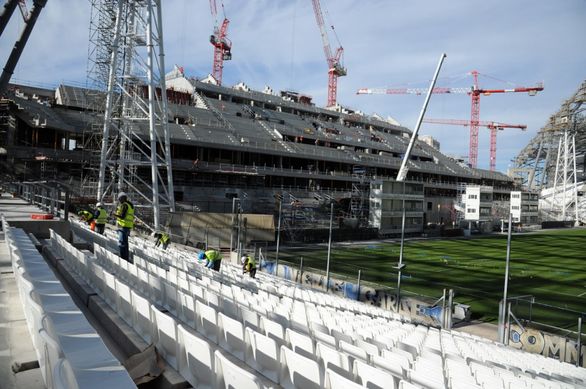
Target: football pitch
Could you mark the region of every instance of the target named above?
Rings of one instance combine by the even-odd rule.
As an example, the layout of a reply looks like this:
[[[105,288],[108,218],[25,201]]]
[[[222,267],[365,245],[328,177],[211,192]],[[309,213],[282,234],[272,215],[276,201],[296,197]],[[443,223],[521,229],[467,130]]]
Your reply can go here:
[[[470,305],[475,319],[495,322],[498,318],[498,302],[503,296],[507,236],[503,234],[497,236],[451,239],[409,240],[405,242],[404,255],[405,268],[403,272],[401,290],[437,298],[441,297],[444,288],[454,289],[456,302]],[[509,297],[534,295],[536,302],[586,313],[586,229],[581,228],[518,234],[512,235],[509,287]],[[398,262],[400,245],[398,241],[393,243],[335,243],[332,250],[330,267],[332,273],[345,275],[355,282],[359,268],[362,273],[362,280],[392,287],[396,287],[397,273],[392,267]],[[304,268],[326,269],[327,247],[321,246],[283,248],[280,255],[281,259],[298,265],[302,256]],[[577,315],[559,310],[533,306],[531,314],[534,320],[567,328],[577,328]],[[529,314],[527,304],[519,303],[517,310],[525,319]]]

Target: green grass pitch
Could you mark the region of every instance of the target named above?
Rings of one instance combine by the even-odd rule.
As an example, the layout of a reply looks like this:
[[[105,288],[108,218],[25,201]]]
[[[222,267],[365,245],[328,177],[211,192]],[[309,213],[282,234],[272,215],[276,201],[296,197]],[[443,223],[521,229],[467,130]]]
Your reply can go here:
[[[404,255],[405,268],[402,280],[402,290],[439,298],[444,288],[454,288],[456,302],[472,305],[473,318],[494,322],[498,317],[498,302],[503,295],[506,249],[506,234],[471,239],[419,240],[406,241]],[[586,229],[567,229],[513,235],[512,240],[509,291],[509,296],[533,295],[539,302],[586,313]],[[362,279],[393,287],[396,286],[397,272],[392,268],[398,261],[399,247],[398,243],[336,244],[332,250],[331,269],[333,273],[342,274],[355,279],[359,268],[362,270]],[[327,249],[322,246],[318,248],[284,248],[280,255],[283,260],[298,264],[301,256],[304,260],[304,266],[325,270],[326,266]],[[566,328],[576,328],[577,316],[554,310],[533,309],[532,316],[534,320],[550,323]],[[518,305],[517,311],[528,317],[529,312]]]

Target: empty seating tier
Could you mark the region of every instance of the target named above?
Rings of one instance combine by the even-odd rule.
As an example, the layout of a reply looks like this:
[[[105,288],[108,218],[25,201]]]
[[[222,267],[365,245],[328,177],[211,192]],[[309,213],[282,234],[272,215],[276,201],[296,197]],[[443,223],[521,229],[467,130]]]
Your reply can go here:
[[[116,242],[113,236],[98,236],[81,225],[72,225],[76,235],[94,243],[93,253],[79,251],[59,235],[53,233],[50,242],[52,249],[61,255],[69,269],[90,285],[103,300],[147,342],[154,344],[160,356],[191,385],[198,388],[355,388],[578,388],[586,386],[586,369],[510,348],[481,338],[453,331],[445,331],[414,324],[398,314],[314,290],[259,272],[256,279],[242,276],[240,267],[223,262],[220,272],[209,270],[197,262],[195,253],[175,246],[163,251],[139,237],[131,237],[133,264],[122,260],[109,249]],[[45,348],[60,347],[61,351],[51,353],[52,377],[64,380],[72,371],[78,382],[89,382],[88,365],[105,366],[113,377],[122,376],[118,365],[97,345],[89,360],[69,359],[76,347],[68,348],[74,334],[89,331],[82,319],[59,293],[52,292],[53,299],[44,298],[55,285],[51,277],[36,268],[44,263],[37,254],[24,261],[16,255],[25,248],[16,251],[14,263],[24,267],[22,279],[34,279],[36,291],[27,299],[45,307],[41,320],[30,320],[39,334],[37,342]],[[10,230],[13,237],[19,237],[17,230]],[[59,307],[59,314],[52,313],[52,307]],[[95,337],[89,336],[84,341],[91,343]]]

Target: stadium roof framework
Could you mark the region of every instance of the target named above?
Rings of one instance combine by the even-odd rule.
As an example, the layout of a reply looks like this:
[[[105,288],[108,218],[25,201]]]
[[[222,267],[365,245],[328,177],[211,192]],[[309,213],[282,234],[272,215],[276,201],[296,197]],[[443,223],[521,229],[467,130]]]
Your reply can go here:
[[[513,171],[517,176],[522,177],[524,185],[530,189],[542,189],[554,186],[554,179],[558,157],[559,140],[564,137],[565,132],[575,137],[578,174],[580,182],[584,180],[584,156],[586,152],[586,81],[584,81],[573,95],[562,103],[560,109],[550,117],[548,121],[519,153],[514,161],[515,165]]]

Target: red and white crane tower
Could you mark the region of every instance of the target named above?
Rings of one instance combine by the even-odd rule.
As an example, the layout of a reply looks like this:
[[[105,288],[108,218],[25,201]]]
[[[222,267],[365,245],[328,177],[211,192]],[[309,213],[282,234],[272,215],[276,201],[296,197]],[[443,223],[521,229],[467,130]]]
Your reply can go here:
[[[212,75],[220,86],[222,82],[223,64],[224,60],[231,60],[232,56],[231,51],[232,43],[227,36],[227,32],[229,21],[224,14],[224,18],[220,27],[218,23],[217,14],[216,0],[210,0],[210,7],[211,13],[215,21],[214,30],[213,34],[210,37],[210,42],[214,47],[214,51]],[[224,6],[222,2],[222,9],[224,12]]]
[[[328,90],[327,107],[336,105],[337,99],[337,85],[338,77],[347,76],[347,69],[342,65],[341,61],[344,49],[338,41],[339,46],[336,50],[334,55],[332,52],[321,9],[320,0],[312,0],[314,12],[318,26],[319,27],[322,39],[324,51],[328,66]],[[334,26],[332,25],[331,27],[335,34]]]
[[[475,70],[470,72],[473,78],[473,84],[471,88],[448,88],[442,87],[434,88],[432,93],[441,94],[467,94],[471,96],[471,118],[469,123],[470,129],[469,158],[469,163],[473,168],[477,168],[478,150],[478,133],[480,113],[480,95],[487,96],[498,93],[512,93],[525,92],[532,96],[544,89],[543,84],[540,83],[533,87],[518,87],[506,89],[483,89],[478,86],[478,72]],[[402,88],[396,89],[372,88],[362,88],[357,91],[357,94],[414,94],[419,95],[427,92],[427,88]],[[494,166],[496,153],[496,129],[491,131],[491,170],[494,170]]]
[[[478,121],[477,123],[478,127],[487,127],[490,131],[490,170],[494,171],[496,167],[496,153],[497,149],[496,145],[497,135],[497,130],[502,130],[506,128],[510,128],[521,129],[523,132],[528,127],[525,125],[519,125],[502,123],[490,121]],[[456,119],[424,119],[423,122],[426,123],[435,124],[458,125],[467,127],[471,125],[471,121]]]

